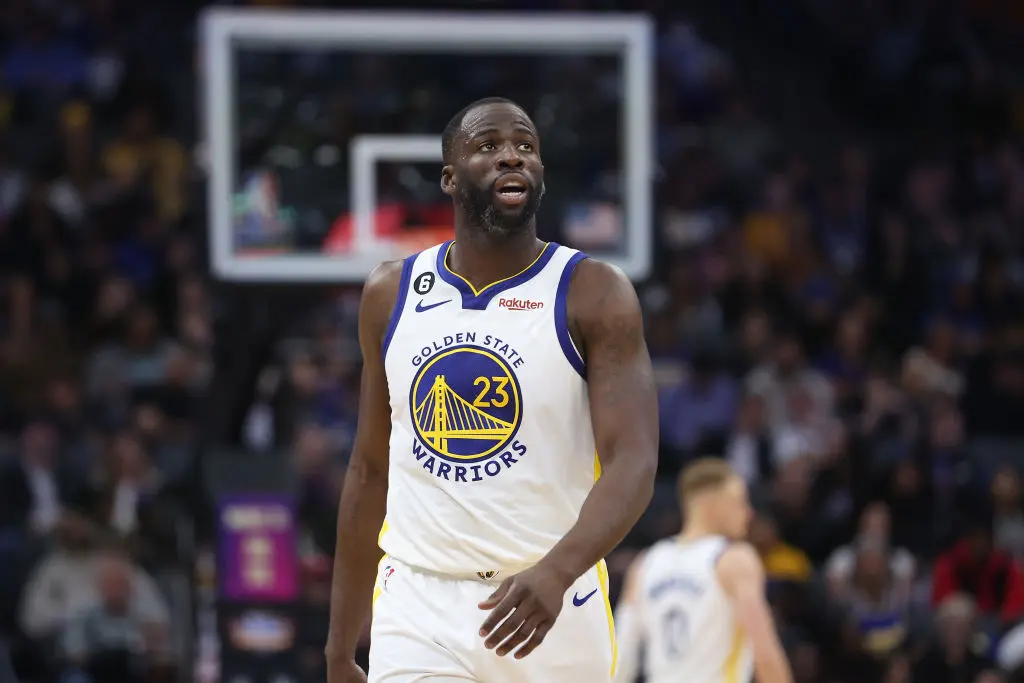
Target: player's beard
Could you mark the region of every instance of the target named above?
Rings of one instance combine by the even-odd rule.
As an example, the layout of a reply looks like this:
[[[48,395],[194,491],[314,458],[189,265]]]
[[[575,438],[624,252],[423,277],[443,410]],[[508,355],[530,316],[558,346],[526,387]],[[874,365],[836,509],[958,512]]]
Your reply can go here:
[[[473,224],[479,226],[485,233],[500,236],[510,236],[529,230],[539,208],[544,192],[543,183],[539,191],[533,186],[527,187],[527,199],[516,212],[503,212],[496,206],[494,194],[495,190],[493,185],[485,188],[464,184],[459,186],[456,197]]]

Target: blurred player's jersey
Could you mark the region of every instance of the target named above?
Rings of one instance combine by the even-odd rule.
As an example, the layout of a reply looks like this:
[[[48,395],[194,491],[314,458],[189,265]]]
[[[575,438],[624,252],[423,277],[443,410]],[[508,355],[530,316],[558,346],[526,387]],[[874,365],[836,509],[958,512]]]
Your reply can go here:
[[[642,560],[637,596],[637,617],[643,629],[644,655],[644,672],[648,683],[750,683],[752,672],[752,649],[735,620],[731,602],[721,586],[716,575],[716,562],[729,543],[725,538],[714,536],[683,543],[677,538],[667,539],[653,546]]]
[[[523,272],[478,291],[446,266],[450,241],[404,260],[398,299],[383,344],[392,415],[387,516],[379,543],[387,555],[413,567],[457,577],[508,575],[534,564],[572,527],[599,472],[594,443],[583,362],[570,337],[565,313],[570,276],[584,254],[551,242]]]

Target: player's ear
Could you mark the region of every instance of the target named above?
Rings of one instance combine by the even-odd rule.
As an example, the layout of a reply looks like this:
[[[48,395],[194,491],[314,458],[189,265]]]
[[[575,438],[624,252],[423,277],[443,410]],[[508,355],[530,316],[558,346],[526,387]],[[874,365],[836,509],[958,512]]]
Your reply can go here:
[[[449,196],[454,196],[456,191],[456,184],[454,174],[454,166],[449,164],[444,166],[442,169],[441,180],[441,188],[444,193]]]

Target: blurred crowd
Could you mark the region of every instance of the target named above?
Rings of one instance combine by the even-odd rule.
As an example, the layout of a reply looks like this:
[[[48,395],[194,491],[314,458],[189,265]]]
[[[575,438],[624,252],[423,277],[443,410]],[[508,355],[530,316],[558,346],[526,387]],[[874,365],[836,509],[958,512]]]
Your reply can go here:
[[[197,247],[203,229],[189,217],[190,151],[167,133],[159,89],[128,62],[131,30],[153,17],[124,16],[121,4],[5,2],[0,10],[0,292],[0,547],[0,639],[21,681],[78,680],[174,680],[188,627],[175,612],[175,603],[187,605],[189,569],[180,550],[182,521],[190,518],[181,491],[188,485],[197,433],[196,408],[210,370],[211,341],[207,283]]]
[[[679,529],[673,477],[694,456],[714,453],[729,460],[751,485],[759,511],[750,533],[771,578],[770,595],[800,683],[1008,683],[1024,659],[1024,254],[1024,76],[1006,37],[966,22],[952,34],[931,2],[905,14],[889,2],[848,3],[841,17],[829,3],[780,0],[771,7],[800,14],[844,49],[805,58],[836,59],[837,74],[858,63],[856,87],[812,108],[874,112],[895,84],[926,83],[929,106],[956,114],[885,122],[899,133],[879,141],[869,117],[812,148],[758,114],[779,104],[744,88],[750,64],[734,61],[729,44],[711,45],[666,3],[648,3],[659,18],[657,265],[654,277],[639,285],[661,394],[660,484],[652,508],[608,563],[617,582],[637,549]],[[195,637],[195,620],[176,612],[196,558],[181,537],[196,510],[193,479],[203,429],[201,401],[215,368],[214,314],[226,306],[206,276],[202,168],[195,164],[194,2],[7,1],[0,6],[0,582],[0,636],[22,680],[169,680],[193,667],[182,641]],[[358,411],[358,346],[354,337],[356,291],[347,288],[293,324],[260,372],[240,432],[251,451],[287,451],[299,480],[305,599],[301,661],[312,681],[320,671],[336,504]],[[362,104],[334,102],[341,138],[384,109],[419,111],[427,101],[442,123],[469,95],[410,101],[378,79]],[[561,120],[558,97],[502,91]],[[580,64],[573,80],[614,94],[603,79]],[[482,70],[473,88],[512,87],[498,74]],[[1000,3],[970,2],[982,18]],[[580,186],[599,187],[607,178],[590,177]]]

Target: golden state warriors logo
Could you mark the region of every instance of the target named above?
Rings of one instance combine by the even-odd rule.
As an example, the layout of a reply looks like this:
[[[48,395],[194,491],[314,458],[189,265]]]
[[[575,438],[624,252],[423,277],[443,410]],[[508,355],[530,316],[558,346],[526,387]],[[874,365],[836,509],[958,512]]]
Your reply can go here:
[[[447,348],[426,358],[414,376],[410,393],[410,407],[416,439],[414,455],[428,471],[441,478],[457,481],[479,481],[488,476],[495,476],[514,463],[527,449],[514,438],[522,420],[523,406],[521,387],[510,363],[493,349],[472,345],[461,345]]]

